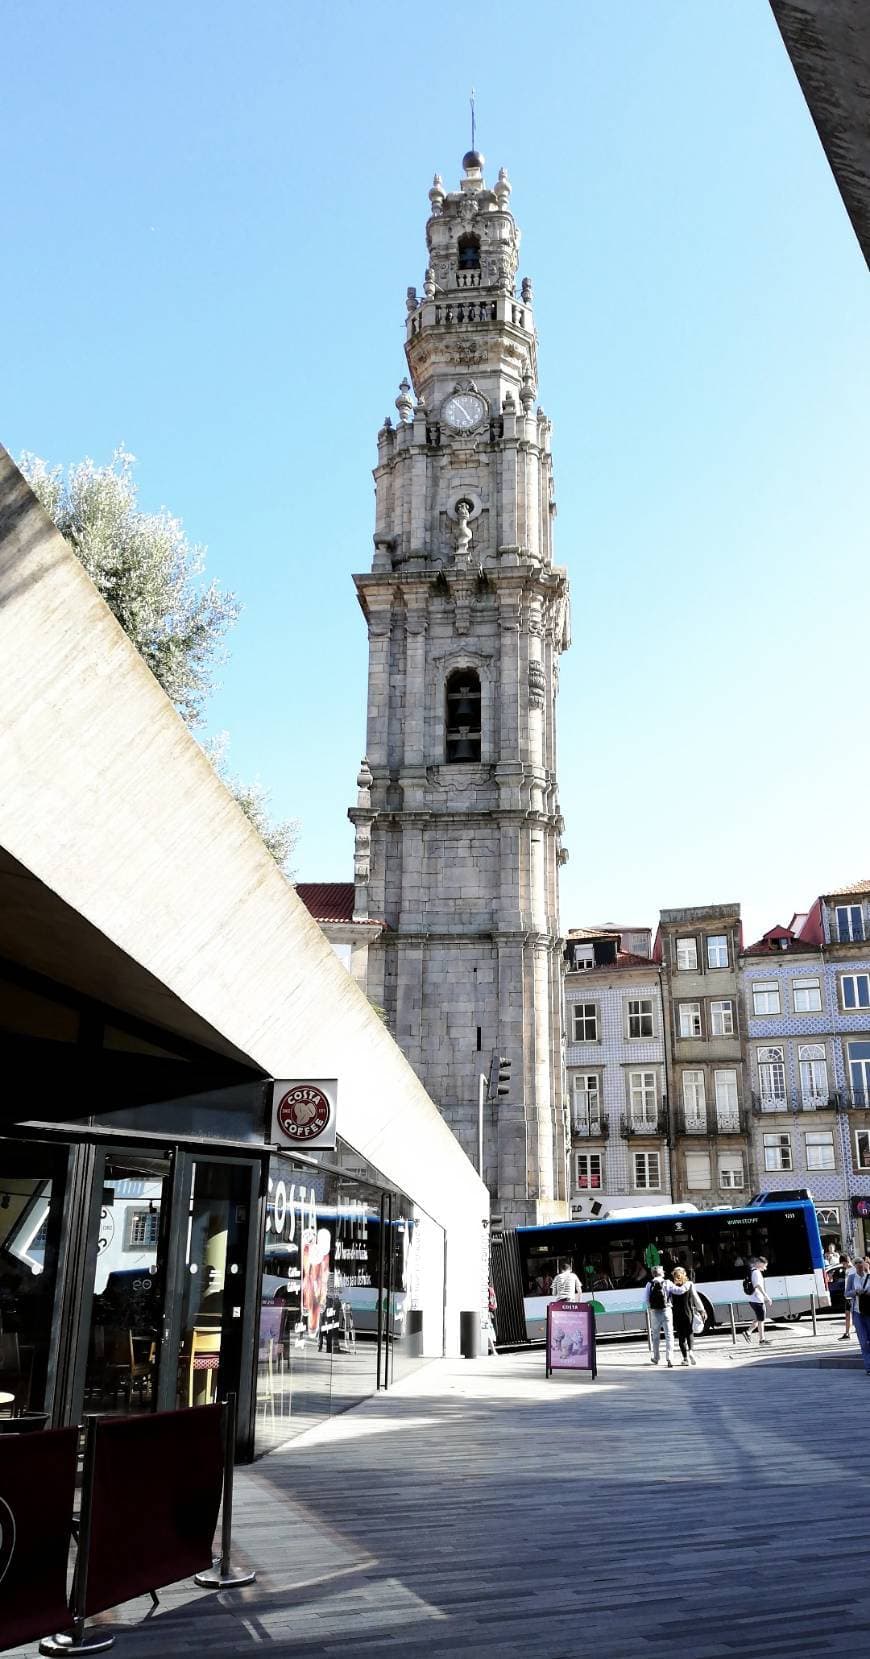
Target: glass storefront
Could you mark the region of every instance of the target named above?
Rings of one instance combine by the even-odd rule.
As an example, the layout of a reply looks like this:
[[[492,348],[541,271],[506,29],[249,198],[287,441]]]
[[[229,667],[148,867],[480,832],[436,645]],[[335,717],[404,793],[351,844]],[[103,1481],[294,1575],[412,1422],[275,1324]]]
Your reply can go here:
[[[342,1171],[298,1163],[288,1157],[274,1156],[270,1163],[266,1216],[258,1349],[255,1450],[261,1453],[396,1381],[424,1359],[443,1352],[444,1230],[397,1192]]]

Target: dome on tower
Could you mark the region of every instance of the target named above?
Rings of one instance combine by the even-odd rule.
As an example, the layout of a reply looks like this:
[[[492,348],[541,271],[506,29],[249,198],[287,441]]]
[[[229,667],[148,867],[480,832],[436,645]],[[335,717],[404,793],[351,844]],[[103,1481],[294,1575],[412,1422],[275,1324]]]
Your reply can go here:
[[[485,162],[485,158],[482,153],[473,149],[466,153],[463,158],[462,163],[463,169],[467,172],[475,170],[482,171]]]

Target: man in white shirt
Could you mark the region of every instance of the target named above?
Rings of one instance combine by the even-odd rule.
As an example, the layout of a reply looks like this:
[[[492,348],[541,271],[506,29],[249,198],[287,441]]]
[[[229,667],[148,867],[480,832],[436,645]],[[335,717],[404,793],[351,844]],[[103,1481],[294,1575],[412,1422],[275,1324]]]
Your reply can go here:
[[[766,1256],[759,1256],[753,1264],[751,1271],[751,1291],[749,1299],[758,1334],[759,1344],[770,1345],[769,1339],[765,1338],[765,1321],[767,1308],[772,1306],[772,1298],[768,1295],[765,1285],[764,1272],[768,1264]],[[751,1340],[751,1330],[747,1329],[743,1334],[748,1344]]]
[[[552,1284],[552,1294],[555,1299],[576,1300],[582,1296],[582,1287],[579,1279],[572,1269],[570,1261],[564,1260],[559,1263],[559,1270]]]

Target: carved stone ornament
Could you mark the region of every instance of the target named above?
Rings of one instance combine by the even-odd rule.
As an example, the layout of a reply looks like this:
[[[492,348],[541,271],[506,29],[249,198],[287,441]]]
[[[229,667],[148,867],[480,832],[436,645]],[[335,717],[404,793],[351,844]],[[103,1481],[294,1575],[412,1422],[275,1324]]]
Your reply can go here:
[[[446,360],[452,365],[458,367],[470,367],[483,364],[487,361],[488,354],[485,348],[474,342],[462,341],[454,343],[445,354]]]
[[[536,662],[530,662],[528,670],[529,696],[529,709],[544,709],[546,682],[543,668]]]

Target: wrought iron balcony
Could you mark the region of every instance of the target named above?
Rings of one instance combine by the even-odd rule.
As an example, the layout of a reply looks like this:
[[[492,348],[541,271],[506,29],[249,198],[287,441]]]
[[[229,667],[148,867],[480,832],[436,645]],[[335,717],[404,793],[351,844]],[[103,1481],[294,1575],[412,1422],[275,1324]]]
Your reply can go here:
[[[751,1098],[752,1113],[757,1116],[790,1112],[799,1113],[807,1111],[829,1111],[845,1109],[852,1103],[844,1093],[833,1093],[825,1096],[805,1097],[796,1091],[789,1094],[775,1097],[753,1091]],[[862,1109],[863,1101],[856,1100],[855,1104],[858,1109]]]
[[[712,1105],[706,1107],[703,1113],[687,1112],[684,1107],[679,1112],[677,1122],[678,1133],[682,1136],[715,1136],[744,1134],[748,1131],[749,1115],[743,1104],[735,1108],[718,1108]]]
[[[620,1116],[620,1134],[627,1139],[639,1137],[662,1138],[666,1133],[666,1114],[663,1107],[659,1107],[654,1114],[626,1113]]]
[[[678,1114],[678,1124],[679,1132],[684,1135],[706,1135],[708,1131],[708,1117],[706,1110],[700,1114],[688,1112],[684,1107]]]
[[[608,1119],[602,1116],[589,1118],[580,1116],[572,1117],[572,1137],[582,1139],[603,1140],[609,1138],[610,1129]]]

